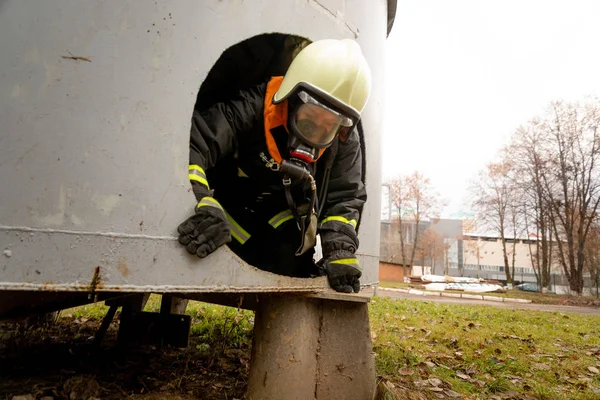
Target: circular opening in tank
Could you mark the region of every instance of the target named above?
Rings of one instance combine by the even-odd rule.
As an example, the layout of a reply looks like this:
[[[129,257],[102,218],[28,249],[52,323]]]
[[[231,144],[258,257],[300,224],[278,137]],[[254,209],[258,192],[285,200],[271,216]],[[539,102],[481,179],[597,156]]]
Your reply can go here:
[[[315,262],[320,256],[320,247],[303,246],[303,238],[297,217],[290,210],[281,191],[283,176],[277,169],[279,164],[273,159],[272,145],[287,152],[288,134],[283,123],[276,129],[268,128],[268,111],[273,106],[264,100],[272,98],[277,79],[285,74],[295,56],[312,41],[298,36],[278,33],[271,33],[255,36],[234,45],[225,50],[207,75],[199,90],[192,119],[192,130],[190,140],[190,166],[206,165],[206,170],[189,171],[197,175],[201,185],[193,184],[197,197],[210,196],[216,199],[227,215],[231,238],[228,247],[248,264],[270,272],[293,277],[311,277],[319,274]],[[314,176],[317,182],[325,182],[323,162],[317,164]],[[362,138],[362,124],[358,128],[363,157],[362,168],[363,180],[365,175],[364,142]],[[267,137],[272,133],[270,144]],[[316,221],[313,225],[316,232]]]

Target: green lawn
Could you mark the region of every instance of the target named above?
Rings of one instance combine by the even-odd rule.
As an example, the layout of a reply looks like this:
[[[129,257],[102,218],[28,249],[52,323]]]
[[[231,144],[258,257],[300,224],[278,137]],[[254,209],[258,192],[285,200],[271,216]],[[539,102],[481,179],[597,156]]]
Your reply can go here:
[[[406,393],[417,391],[435,398],[434,393],[446,393],[446,398],[457,393],[472,399],[486,399],[493,395],[508,394],[515,398],[548,399],[600,399],[600,375],[596,372],[600,367],[600,317],[569,314],[500,309],[486,306],[466,306],[377,298],[373,300],[370,310],[374,350],[377,355],[377,367],[391,391],[399,392],[398,398],[405,398]]]

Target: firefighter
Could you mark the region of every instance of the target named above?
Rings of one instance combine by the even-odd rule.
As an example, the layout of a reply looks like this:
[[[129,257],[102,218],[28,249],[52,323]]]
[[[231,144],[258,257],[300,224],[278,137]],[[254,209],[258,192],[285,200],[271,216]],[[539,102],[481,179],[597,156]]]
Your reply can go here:
[[[310,277],[326,274],[331,287],[338,292],[359,292],[361,270],[355,254],[359,245],[357,230],[360,217],[367,196],[363,181],[362,152],[357,125],[371,90],[370,70],[357,43],[349,39],[339,40],[327,39],[313,42],[300,51],[283,77],[273,77],[267,82],[239,92],[234,98],[214,105],[204,111],[194,110],[191,129],[189,178],[198,202],[194,214],[178,227],[179,241],[191,254],[204,258],[226,243],[239,256],[250,264],[263,270],[294,277]],[[317,264],[313,259],[316,234],[320,234],[323,257]]]

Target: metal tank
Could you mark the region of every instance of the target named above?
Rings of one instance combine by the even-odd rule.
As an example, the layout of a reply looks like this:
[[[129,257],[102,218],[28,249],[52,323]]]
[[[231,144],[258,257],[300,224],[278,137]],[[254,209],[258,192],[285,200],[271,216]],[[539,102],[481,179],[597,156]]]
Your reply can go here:
[[[236,293],[328,291],[327,279],[295,279],[264,272],[244,263],[225,247],[203,260],[188,255],[176,239],[176,226],[191,214],[195,201],[187,176],[190,120],[199,89],[226,48],[230,57],[220,58],[228,68],[215,68],[204,85],[203,102],[267,73],[275,52],[267,40],[258,39],[245,52],[235,44],[266,33],[291,35],[281,42],[290,49],[279,48],[279,61],[284,67],[303,39],[350,38],[358,40],[373,72],[373,91],[362,121],[366,145],[368,202],[361,220],[359,257],[364,268],[362,285],[376,284],[378,275],[380,197],[380,144],[384,81],[384,43],[394,17],[395,0],[293,0],[285,1],[237,0],[85,1],[75,0],[0,0],[0,316],[34,305],[27,297],[35,292],[40,303],[70,298],[63,306],[87,301],[82,292]]]

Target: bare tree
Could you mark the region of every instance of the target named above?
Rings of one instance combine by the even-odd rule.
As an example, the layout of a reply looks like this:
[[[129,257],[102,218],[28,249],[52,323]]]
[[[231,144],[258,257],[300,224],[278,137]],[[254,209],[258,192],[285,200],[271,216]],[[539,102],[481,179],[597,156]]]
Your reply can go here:
[[[585,263],[584,268],[590,275],[591,280],[595,288],[595,293],[597,297],[600,296],[600,230],[600,225],[598,221],[595,221],[591,227],[589,232],[589,236],[585,248]]]
[[[596,218],[600,199],[600,177],[599,172],[600,141],[598,137],[600,124],[600,104],[596,101],[588,104],[556,102],[551,105],[544,126],[550,145],[550,150],[547,154],[549,170],[544,176],[544,185],[551,218],[552,229],[557,246],[559,258],[570,287],[571,291],[580,295],[583,290],[583,274],[585,262],[585,246],[592,224]]]
[[[406,276],[408,266],[413,266],[417,248],[419,243],[420,235],[420,231],[423,221],[429,218],[436,217],[443,202],[431,185],[430,180],[416,171],[407,176],[398,176],[390,181],[389,183],[393,206],[398,210],[398,214],[400,234],[400,242],[402,262]],[[407,251],[410,246],[410,252]]]
[[[418,254],[422,260],[422,265],[425,266],[428,261],[432,269],[432,274],[436,274],[436,267],[438,263],[444,257],[444,244],[442,236],[433,228],[429,227],[423,233],[419,242],[418,249]]]
[[[398,229],[400,244],[400,249],[401,263],[404,269],[404,276],[408,276],[409,273],[408,268],[406,249],[405,243],[408,235],[408,230],[405,230],[406,226],[403,224],[404,216],[403,210],[405,210],[409,202],[409,190],[405,180],[406,180],[404,176],[397,176],[388,183],[390,190],[391,201],[393,206],[398,210]],[[410,265],[412,266],[412,261]]]
[[[517,238],[519,238],[523,231],[523,227],[521,215],[522,210],[519,206],[519,201],[520,195],[517,187],[513,187],[512,195],[509,202],[508,208],[509,218],[510,216],[509,224],[511,228],[513,240],[512,244],[510,268],[510,275],[514,280],[508,284],[511,288],[514,283],[515,275],[516,253],[516,247],[518,242]]]
[[[504,160],[512,165],[513,172],[512,176],[513,184],[516,190],[514,198],[515,205],[519,210],[524,235],[529,239],[533,239],[536,244],[532,247],[532,242],[528,240],[532,267],[535,273],[540,288],[549,288],[552,252],[550,213],[547,207],[544,180],[545,175],[548,171],[546,156],[548,144],[542,126],[542,122],[538,119],[533,119],[528,123],[518,128],[512,138],[511,144],[504,149]]]
[[[478,180],[471,185],[471,192],[474,197],[473,206],[477,213],[479,221],[499,235],[501,241],[504,266],[507,284],[513,285],[514,273],[511,273],[508,255],[506,234],[512,222],[511,215],[511,207],[514,202],[515,187],[511,178],[511,164],[507,162],[489,163],[485,170],[480,172]],[[516,217],[513,216],[515,221],[516,227]]]

